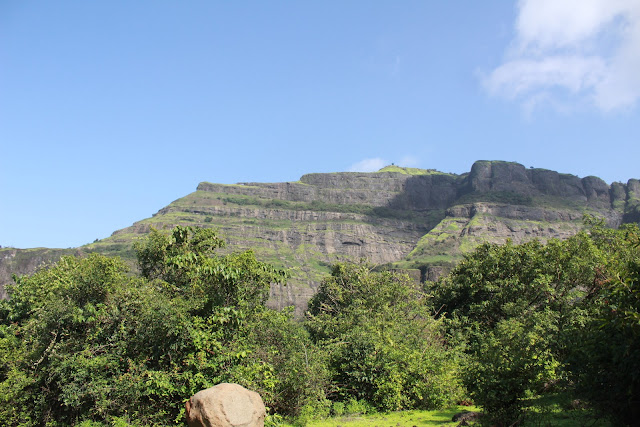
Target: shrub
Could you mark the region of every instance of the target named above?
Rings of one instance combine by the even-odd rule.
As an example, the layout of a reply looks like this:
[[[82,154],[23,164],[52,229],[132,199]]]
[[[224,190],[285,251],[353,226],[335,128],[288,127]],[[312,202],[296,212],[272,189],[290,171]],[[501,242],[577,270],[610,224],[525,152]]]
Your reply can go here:
[[[386,271],[378,273],[365,265],[339,264],[333,267],[332,275],[324,280],[318,292],[309,303],[309,313],[306,324],[316,344],[327,349],[329,368],[331,372],[330,398],[335,401],[349,402],[353,399],[364,402],[382,411],[388,411],[412,408],[430,408],[449,405],[459,398],[461,386],[458,376],[457,352],[443,344],[439,324],[433,320],[425,303],[425,296],[406,276]]]

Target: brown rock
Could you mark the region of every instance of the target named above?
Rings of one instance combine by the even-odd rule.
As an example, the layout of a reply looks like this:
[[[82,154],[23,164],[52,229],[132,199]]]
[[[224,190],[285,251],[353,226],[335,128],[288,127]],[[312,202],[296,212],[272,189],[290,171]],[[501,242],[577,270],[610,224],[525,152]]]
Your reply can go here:
[[[186,404],[186,422],[191,427],[263,427],[266,414],[266,410],[260,395],[237,384],[222,383],[194,394]]]
[[[468,411],[464,411],[454,415],[452,418],[452,422],[459,422],[458,426],[465,426],[469,425],[469,422],[473,422],[479,419],[482,414],[478,412]]]

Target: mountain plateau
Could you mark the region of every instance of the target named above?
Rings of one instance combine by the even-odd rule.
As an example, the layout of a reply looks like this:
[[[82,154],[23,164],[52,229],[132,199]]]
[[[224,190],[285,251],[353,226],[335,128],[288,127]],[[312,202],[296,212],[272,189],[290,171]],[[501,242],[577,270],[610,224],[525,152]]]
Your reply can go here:
[[[108,238],[73,249],[0,249],[0,296],[6,297],[3,284],[10,282],[12,274],[27,274],[65,254],[81,255],[92,252],[119,255],[133,263],[133,243],[154,228],[164,230],[179,224],[216,228],[228,244],[226,251],[252,249],[260,259],[291,270],[290,283],[272,286],[269,305],[279,308],[295,304],[297,313],[301,315],[323,277],[335,262],[364,260],[383,267],[405,270],[417,280],[433,280],[451,268],[464,254],[483,242],[501,243],[509,239],[517,243],[534,239],[567,238],[583,228],[582,217],[587,214],[602,218],[609,226],[617,227],[623,223],[640,221],[640,181],[631,178],[627,183],[609,184],[594,176],[582,178],[545,169],[528,169],[518,163],[498,161],[476,161],[469,172],[460,175],[391,165],[373,173],[318,173],[303,175],[298,182],[219,184],[204,182],[199,184],[196,191],[171,203],[152,216],[114,233]]]

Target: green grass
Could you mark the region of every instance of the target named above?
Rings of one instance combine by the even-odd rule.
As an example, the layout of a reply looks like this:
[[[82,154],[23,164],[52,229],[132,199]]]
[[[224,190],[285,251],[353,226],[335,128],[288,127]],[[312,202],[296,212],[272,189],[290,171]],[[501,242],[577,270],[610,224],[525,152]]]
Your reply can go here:
[[[612,424],[607,420],[598,417],[596,413],[591,409],[572,404],[572,399],[568,394],[562,393],[551,393],[542,396],[538,396],[530,400],[530,406],[524,420],[524,426],[535,427],[539,426],[578,427],[586,426],[593,427],[612,427]]]
[[[403,174],[416,176],[423,175],[446,175],[455,176],[452,174],[446,173],[438,171],[434,169],[423,169],[407,167],[403,167],[395,165],[389,165],[379,170],[378,172],[394,172]]]
[[[422,410],[401,411],[383,414],[357,415],[348,415],[318,420],[311,420],[307,422],[306,427],[407,427],[421,427],[454,426],[458,424],[451,419],[455,414],[465,411],[480,412],[481,408],[474,406],[458,406],[449,409],[428,411]],[[552,426],[557,427],[614,427],[609,421],[598,417],[594,411],[586,407],[574,403],[573,398],[568,393],[550,393],[530,399],[528,408],[522,426],[529,427]],[[293,425],[284,423],[282,427],[289,427]]]
[[[347,416],[311,421],[307,424],[307,427],[335,427],[339,426],[348,427],[410,427],[415,426],[419,427],[454,426],[458,424],[451,421],[452,417],[457,413],[464,411],[475,411],[479,408],[471,407],[458,406],[450,409],[427,411],[418,410],[395,412],[384,414],[380,414]]]

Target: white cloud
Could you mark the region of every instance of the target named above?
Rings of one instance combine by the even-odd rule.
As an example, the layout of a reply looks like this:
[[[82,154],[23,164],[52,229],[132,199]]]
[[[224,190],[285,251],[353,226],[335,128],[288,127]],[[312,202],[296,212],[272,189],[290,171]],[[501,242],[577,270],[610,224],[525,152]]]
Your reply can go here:
[[[606,73],[606,66],[599,57],[575,56],[550,56],[536,60],[528,59],[517,59],[506,63],[495,69],[487,83],[487,87],[492,94],[499,95],[509,98],[517,98],[548,87],[560,87],[574,93],[586,90],[601,81]]]
[[[490,94],[521,102],[526,108],[543,103],[554,105],[580,104],[586,101],[604,111],[610,111],[634,107],[640,95],[640,0],[521,0],[518,5],[518,15],[515,27],[516,37],[507,52],[504,63],[495,68],[483,81]]]
[[[418,166],[420,162],[418,158],[413,156],[408,155],[401,158],[399,163],[398,164],[399,166],[406,167],[416,167]]]
[[[382,168],[389,164],[386,160],[379,158],[366,158],[352,165],[348,169],[348,171],[353,172],[372,172],[377,171]]]

